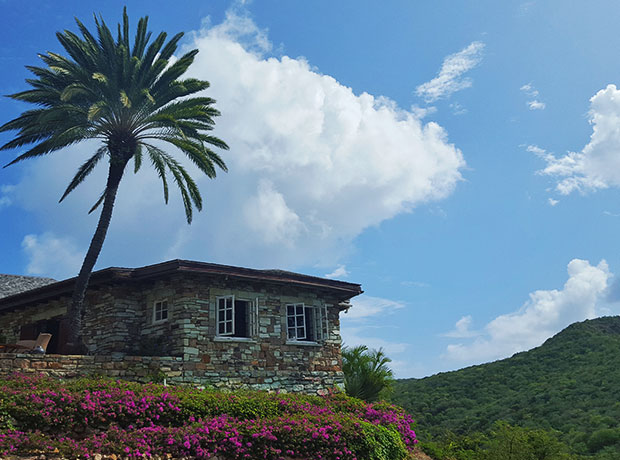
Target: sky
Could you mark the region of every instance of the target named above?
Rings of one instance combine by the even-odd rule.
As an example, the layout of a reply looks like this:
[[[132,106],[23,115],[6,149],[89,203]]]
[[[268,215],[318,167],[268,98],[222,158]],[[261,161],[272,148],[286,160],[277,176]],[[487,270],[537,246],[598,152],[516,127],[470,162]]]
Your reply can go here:
[[[620,231],[620,114],[619,3],[609,0],[595,2],[531,1],[440,0],[433,2],[349,0],[334,1],[131,1],[127,8],[133,26],[141,16],[149,15],[151,31],[186,32],[179,51],[200,50],[187,75],[211,81],[206,94],[216,99],[220,115],[213,133],[228,143],[231,150],[222,154],[230,170],[211,181],[190,167],[207,203],[188,226],[179,194],[173,190],[166,206],[157,173],[147,167],[123,179],[108,236],[96,267],[136,267],[178,258],[258,268],[278,268],[362,284],[364,292],[340,321],[344,343],[384,349],[398,378],[421,377],[507,357],[539,345],[574,321],[620,313],[620,255],[617,242]],[[96,171],[61,204],[57,202],[79,165],[97,149],[96,143],[84,143],[0,170],[0,273],[67,278],[76,275],[98,219],[87,213],[105,185],[105,168]],[[75,16],[92,28],[94,12],[114,26],[121,16],[122,2],[24,2],[0,1],[0,88],[5,95],[26,89],[27,65],[40,65],[37,53],[63,52],[54,34],[65,29],[76,31]],[[4,97],[0,101],[0,124],[12,119],[31,107]],[[0,151],[3,166],[22,152]],[[1,133],[0,142],[9,142],[13,133]]]

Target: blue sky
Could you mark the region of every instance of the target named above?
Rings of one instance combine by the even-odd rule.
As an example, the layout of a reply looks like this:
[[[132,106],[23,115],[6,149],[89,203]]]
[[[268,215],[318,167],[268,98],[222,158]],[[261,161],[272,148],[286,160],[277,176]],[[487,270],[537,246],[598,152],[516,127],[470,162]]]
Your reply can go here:
[[[505,357],[538,345],[573,321],[620,312],[618,235],[620,230],[620,95],[619,33],[620,7],[615,1],[567,4],[560,1],[503,2],[489,1],[386,2],[358,1],[245,1],[130,2],[129,14],[134,23],[148,13],[151,31],[187,32],[182,48],[201,50],[189,74],[211,81],[209,92],[222,112],[214,132],[232,147],[224,156],[230,170],[213,181],[199,179],[207,205],[188,227],[177,195],[165,206],[156,174],[147,168],[124,178],[109,234],[97,267],[146,265],[175,257],[262,268],[282,268],[361,283],[365,292],[341,320],[344,342],[385,348],[398,377],[417,377]],[[68,278],[77,272],[97,219],[86,214],[102,188],[105,170],[98,171],[61,205],[56,202],[82,160],[96,146],[87,144],[0,170],[0,272]],[[27,65],[38,65],[37,52],[61,51],[54,34],[63,29],[75,30],[74,15],[92,26],[92,12],[101,13],[109,24],[119,21],[122,2],[63,2],[0,2],[0,79],[3,95],[26,89]],[[27,107],[5,98],[0,101],[0,121],[7,122]],[[2,152],[4,165],[20,152]]]

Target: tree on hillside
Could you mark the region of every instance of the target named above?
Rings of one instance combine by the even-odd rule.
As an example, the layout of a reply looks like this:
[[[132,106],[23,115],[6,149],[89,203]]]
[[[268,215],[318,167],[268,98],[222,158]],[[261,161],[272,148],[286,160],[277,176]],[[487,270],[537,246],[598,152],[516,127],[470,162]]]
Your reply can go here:
[[[343,363],[343,370],[345,377],[345,392],[350,396],[362,399],[368,402],[376,401],[383,394],[390,389],[394,380],[392,371],[387,365],[392,361],[384,353],[382,349],[376,350],[370,350],[364,345],[360,345],[352,348],[343,347],[342,351]]]
[[[37,105],[1,127],[0,132],[18,130],[16,137],[2,146],[3,150],[28,147],[27,151],[5,166],[53,152],[88,139],[100,140],[100,146],[79,168],[62,196],[60,202],[79,185],[102,160],[106,160],[108,169],[107,182],[102,194],[90,211],[102,206],[98,224],[76,281],[68,314],[70,325],[67,346],[73,351],[84,351],[81,335],[83,302],[91,273],[99,255],[108,229],[119,184],[132,159],[134,172],[138,171],[146,157],[162,180],[164,199],[168,203],[168,172],[180,191],[188,223],[191,223],[193,206],[201,210],[202,199],[196,183],[170,151],[161,149],[162,144],[169,144],[182,153],[209,178],[216,177],[216,167],[226,171],[225,162],[210,148],[228,149],[225,142],[209,134],[219,113],[214,107],[214,100],[208,97],[187,97],[210,87],[207,81],[181,77],[192,63],[198,50],[190,51],[176,60],[171,59],[183,34],[179,33],[166,42],[167,34],[163,31],[152,41],[147,29],[148,17],[139,19],[133,43],[130,43],[128,16],[125,9],[115,38],[101,17],[95,17],[96,33],[92,33],[76,18],[81,37],[68,30],[56,34],[68,56],[50,52],[39,56],[45,67],[27,67],[35,76],[27,81],[31,88],[8,97]]]

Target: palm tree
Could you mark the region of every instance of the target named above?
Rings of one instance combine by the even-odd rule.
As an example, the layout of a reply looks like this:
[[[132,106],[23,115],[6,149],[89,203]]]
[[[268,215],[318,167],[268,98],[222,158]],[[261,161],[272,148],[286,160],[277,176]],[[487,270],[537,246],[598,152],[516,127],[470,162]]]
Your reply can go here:
[[[101,195],[89,212],[93,211],[103,204],[97,227],[76,281],[68,314],[70,325],[67,349],[84,352],[81,336],[83,302],[91,273],[101,250],[109,225],[119,184],[131,159],[136,173],[146,156],[163,182],[164,201],[168,202],[168,172],[180,190],[188,223],[192,221],[192,208],[202,209],[202,199],[196,183],[175,157],[160,147],[165,142],[184,153],[209,179],[216,177],[216,167],[226,171],[226,164],[210,147],[228,149],[226,143],[207,133],[214,128],[214,118],[220,114],[213,106],[215,101],[208,97],[187,97],[210,87],[207,81],[181,77],[192,63],[198,51],[192,50],[173,62],[172,57],[183,34],[179,33],[166,42],[167,34],[163,31],[151,42],[151,32],[147,32],[148,16],[139,20],[132,47],[130,43],[128,15],[125,7],[116,40],[102,17],[95,17],[96,37],[76,18],[81,37],[68,30],[56,34],[68,56],[50,52],[39,56],[45,67],[27,67],[35,76],[26,80],[31,89],[8,96],[14,99],[34,104],[39,107],[24,112],[18,117],[0,127],[0,132],[17,130],[17,137],[0,147],[3,151],[28,146],[27,150],[4,167],[29,158],[42,156],[88,139],[98,139],[101,145],[79,168],[62,196],[60,202],[84,180],[102,160],[107,159],[108,167],[107,183]]]
[[[343,347],[342,351],[343,365],[343,372],[345,376],[345,391],[347,395],[372,402],[378,399],[390,390],[394,379],[392,371],[387,365],[392,361],[384,353],[382,349],[376,350],[370,350],[364,345],[360,345],[352,348]]]

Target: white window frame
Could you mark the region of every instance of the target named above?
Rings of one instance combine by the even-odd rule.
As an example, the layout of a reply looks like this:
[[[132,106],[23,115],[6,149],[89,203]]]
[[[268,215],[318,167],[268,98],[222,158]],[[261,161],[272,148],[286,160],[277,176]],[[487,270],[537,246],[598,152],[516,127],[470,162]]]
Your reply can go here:
[[[259,334],[259,297],[256,297],[252,305],[251,304],[252,311],[249,318],[250,324],[250,337],[257,337]]]
[[[216,323],[215,327],[216,333],[214,339],[215,341],[234,342],[244,342],[246,341],[255,342],[256,338],[260,335],[259,324],[259,297],[257,297],[253,300],[238,298],[232,295],[216,296],[215,308],[216,312]],[[232,298],[233,304],[233,321],[235,329],[236,327],[236,323],[234,323],[235,307],[234,308],[235,302],[246,302],[247,328],[247,336],[234,336],[234,331],[222,334],[219,333],[220,314],[219,305],[219,299]]]
[[[290,303],[286,305],[286,323],[287,341],[291,342],[306,343],[318,343],[323,341],[328,335],[327,313],[327,305],[318,306],[312,305],[306,305],[303,303]],[[312,309],[313,337],[308,337],[308,326],[306,323],[306,309]],[[289,327],[289,318],[292,316],[294,319],[294,325]],[[304,333],[302,337],[297,334],[299,328],[303,328]],[[289,316],[289,307],[294,307],[294,314]],[[299,315],[298,311],[299,306],[303,309],[303,315]],[[290,331],[293,328],[295,332],[295,337],[291,337]]]
[[[153,302],[153,311],[152,320],[153,324],[157,324],[166,322],[170,316],[169,302],[167,298],[163,299],[158,299]],[[163,312],[165,311],[167,317],[158,319],[157,320],[158,306],[160,307],[160,311],[159,309],[160,316],[163,316]],[[165,303],[165,308],[163,307]]]
[[[235,295],[227,295],[225,296],[217,296],[215,308],[216,308],[216,336],[233,336],[235,329],[235,313],[234,309],[235,301]],[[226,318],[221,319],[220,300],[222,300],[225,302],[223,311],[230,310],[232,311],[231,320],[226,320]],[[225,324],[224,329],[224,333],[220,332],[220,322]],[[226,303],[229,298],[231,302],[231,307],[227,309]],[[230,331],[228,333],[226,325],[228,323],[230,323],[231,327]]]

